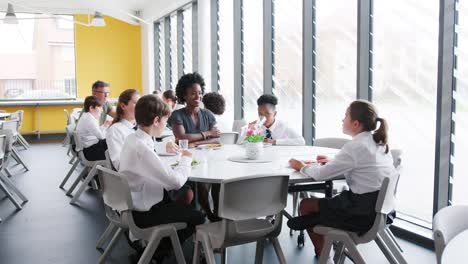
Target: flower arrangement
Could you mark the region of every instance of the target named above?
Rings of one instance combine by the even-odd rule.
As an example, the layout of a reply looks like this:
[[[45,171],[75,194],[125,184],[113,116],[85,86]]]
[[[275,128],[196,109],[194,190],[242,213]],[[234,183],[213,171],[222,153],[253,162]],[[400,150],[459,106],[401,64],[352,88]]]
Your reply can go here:
[[[246,133],[245,141],[252,143],[254,143],[263,142],[264,138],[264,136],[260,130],[256,128],[249,128]]]

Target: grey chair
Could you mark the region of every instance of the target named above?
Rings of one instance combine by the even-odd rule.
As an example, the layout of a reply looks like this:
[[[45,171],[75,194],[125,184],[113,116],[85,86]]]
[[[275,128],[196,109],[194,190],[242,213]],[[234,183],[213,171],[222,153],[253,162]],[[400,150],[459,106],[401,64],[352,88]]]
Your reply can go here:
[[[319,260],[319,264],[323,264],[327,263],[332,246],[335,242],[337,246],[335,250],[334,262],[340,264],[344,263],[345,257],[345,250],[347,250],[347,255],[351,257],[356,264],[366,263],[362,256],[357,249],[357,245],[375,241],[390,263],[407,263],[394,242],[385,231],[386,225],[387,215],[394,210],[394,204],[396,187],[398,179],[391,180],[388,178],[384,178],[377,200],[375,208],[376,216],[374,223],[370,230],[361,236],[356,233],[329,227],[319,225],[314,227],[314,232],[318,234],[324,235],[325,239],[324,245]]]
[[[75,142],[74,137],[74,125],[70,125],[66,127],[67,134],[68,133],[70,133],[70,143],[68,151],[72,154],[72,157],[69,162],[72,166],[64,178],[59,186],[59,188],[64,189],[64,187],[67,182],[71,176],[75,171],[80,164],[81,162],[78,156],[78,152],[75,149],[76,149],[76,145],[74,150],[73,146],[73,142]],[[77,177],[81,178],[85,175],[87,171],[86,168],[81,171],[79,176]]]
[[[97,169],[101,182],[101,186],[104,202],[107,206],[106,213],[111,223],[99,240],[97,246],[102,246],[110,235],[114,234],[112,239],[104,254],[99,258],[99,263],[104,263],[107,256],[118,238],[124,229],[128,229],[136,238],[146,241],[147,245],[138,263],[143,264],[149,263],[160,241],[168,236],[171,240],[175,255],[178,263],[185,263],[183,252],[176,231],[187,227],[185,223],[176,223],[160,225],[143,229],[138,227],[134,222],[132,213],[133,207],[133,203],[128,183],[124,175],[102,166],[98,164]]]
[[[19,138],[18,127],[19,129],[19,120],[17,119],[12,119],[14,120],[4,121],[0,123],[1,129],[6,130],[10,130],[12,133],[11,144],[11,157],[24,167],[26,171],[29,171],[29,167],[26,164],[23,159],[20,155],[19,152],[14,145],[18,140]]]
[[[98,165],[106,166],[106,160],[90,161],[86,159],[83,152],[83,148],[80,137],[76,135],[76,130],[73,135],[75,142],[76,146],[75,148],[78,153],[78,159],[85,167],[83,171],[89,171],[76,193],[73,195],[72,194],[78,183],[82,181],[83,172],[81,173],[67,192],[66,194],[69,196],[73,196],[70,202],[70,204],[75,204],[78,199],[88,186],[88,185],[92,180],[93,187],[97,189],[97,186],[93,180],[97,172],[96,169]]]
[[[220,142],[223,144],[236,144],[238,137],[239,133],[237,132],[222,132],[220,135]]]
[[[232,246],[253,242],[257,242],[255,263],[262,263],[264,245],[267,238],[272,243],[280,263],[286,263],[281,247],[277,238],[281,230],[282,222],[282,210],[286,207],[289,176],[281,175],[255,175],[257,176],[247,177],[226,181],[221,184],[219,203],[219,215],[223,220],[218,222],[200,225],[196,227],[195,242],[195,247],[193,261],[194,264],[198,263],[200,252],[200,244],[201,244],[208,264],[215,264],[214,254],[213,250],[220,250],[222,255],[222,263],[226,262],[226,248]],[[275,216],[273,224],[270,218],[264,218],[268,216]]]
[[[22,193],[6,175],[4,172],[7,170],[9,155],[12,143],[11,139],[13,138],[12,132],[8,130],[0,130],[0,189],[6,194],[8,198],[15,206],[18,210],[22,209],[22,204],[28,201],[27,197]]]
[[[437,212],[433,220],[433,235],[436,255],[437,259],[437,263],[441,263],[442,254],[446,246],[455,236],[464,231],[468,229],[468,205],[455,205],[446,207]]]
[[[18,110],[10,115],[10,120],[18,120],[17,136],[18,143],[22,145],[25,149],[28,149],[30,146],[28,142],[26,140],[19,132],[20,128],[21,129],[23,122],[24,114],[24,110]]]

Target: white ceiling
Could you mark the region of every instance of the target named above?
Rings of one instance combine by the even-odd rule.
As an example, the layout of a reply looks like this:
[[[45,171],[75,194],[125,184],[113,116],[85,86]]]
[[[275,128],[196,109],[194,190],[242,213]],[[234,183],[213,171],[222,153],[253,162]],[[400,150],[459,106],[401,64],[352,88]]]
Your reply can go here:
[[[169,4],[171,0],[99,0],[22,0],[0,0],[0,12],[5,12],[7,8],[7,3],[12,3],[14,7],[15,12],[29,12],[55,14],[92,14],[96,11],[102,12],[105,15],[111,16],[129,23],[135,24],[136,20],[131,17],[136,10],[143,10],[147,7],[152,5],[156,2],[160,2],[160,4]]]

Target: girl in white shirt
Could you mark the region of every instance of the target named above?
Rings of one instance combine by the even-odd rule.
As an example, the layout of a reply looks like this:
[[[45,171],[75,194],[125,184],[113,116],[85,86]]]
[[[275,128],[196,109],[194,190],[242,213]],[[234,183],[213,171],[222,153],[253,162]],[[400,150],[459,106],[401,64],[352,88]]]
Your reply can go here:
[[[107,127],[107,123],[104,123],[101,127],[99,124],[99,119],[102,112],[102,106],[96,97],[92,96],[85,97],[83,113],[77,124],[76,131],[77,135],[80,139],[83,146],[83,152],[86,159],[92,161],[101,160],[105,160],[105,151],[107,150],[107,146],[105,138],[105,134]]]
[[[319,224],[363,234],[369,230],[375,221],[375,206],[377,198],[383,179],[387,176],[392,182],[398,178],[398,173],[393,165],[393,160],[388,147],[387,122],[382,118],[378,117],[375,107],[367,101],[359,100],[351,103],[346,112],[342,127],[344,133],[353,137],[351,141],[345,144],[338,154],[332,160],[322,155],[317,156],[318,163],[306,165],[301,161],[293,159],[289,161],[291,167],[305,175],[313,178],[318,181],[328,180],[343,174],[351,190],[343,192],[332,198],[311,198],[303,199],[299,207],[300,216],[288,221],[288,226],[293,229],[300,230],[307,229],[315,248],[315,255],[320,256],[324,241],[323,236],[313,233],[313,227]]]
[[[134,210],[133,215],[135,223],[141,228],[145,228],[157,225],[178,222],[183,222],[187,224],[187,228],[179,232],[179,237],[182,242],[195,232],[195,226],[204,223],[204,215],[187,204],[171,201],[168,194],[169,190],[177,190],[185,184],[191,172],[192,155],[188,150],[183,151],[178,165],[174,169],[161,159],[155,151],[153,137],[159,137],[166,126],[167,120],[171,112],[170,107],[159,98],[153,95],[146,95],[139,99],[135,108],[135,116],[138,126],[138,130],[126,138],[120,157],[119,171],[126,176],[129,184],[133,201]]]

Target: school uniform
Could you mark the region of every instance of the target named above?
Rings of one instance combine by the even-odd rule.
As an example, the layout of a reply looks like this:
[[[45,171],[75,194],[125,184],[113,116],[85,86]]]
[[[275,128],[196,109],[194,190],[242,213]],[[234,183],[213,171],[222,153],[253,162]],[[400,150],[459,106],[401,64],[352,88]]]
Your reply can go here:
[[[295,131],[289,127],[283,122],[281,120],[275,119],[274,123],[269,127],[262,125],[260,129],[267,140],[268,139],[276,140],[276,145],[299,146],[305,145],[305,139]],[[246,133],[248,129],[248,125],[242,128],[241,135],[238,141],[239,144],[243,143]]]
[[[111,125],[107,130],[106,137],[106,141],[108,146],[108,150],[109,156],[113,166],[117,170],[119,169],[120,161],[120,156],[123,145],[127,136],[134,133],[136,129],[136,125],[132,123],[125,119],[123,119],[118,122]]]
[[[300,230],[312,227],[318,224],[355,232],[362,234],[366,232],[372,227],[376,215],[375,210],[375,206],[380,188],[384,178],[388,177],[390,181],[394,181],[398,179],[398,173],[393,165],[393,161],[390,151],[385,154],[385,146],[377,145],[373,139],[371,132],[361,132],[353,138],[350,142],[346,143],[335,157],[325,165],[315,164],[305,166],[300,170],[301,174],[313,178],[318,181],[325,181],[343,174],[350,189],[332,198],[327,198],[319,199],[319,213],[315,214],[297,217],[288,221],[288,226],[293,229]]]
[[[204,223],[204,215],[200,212],[195,210],[191,206],[173,202],[168,195],[168,191],[180,189],[186,182],[191,172],[191,164],[192,158],[182,156],[178,166],[173,169],[170,165],[160,159],[158,155],[154,150],[154,142],[151,136],[142,130],[138,130],[127,137],[121,151],[120,159],[119,172],[125,175],[130,187],[134,208],[133,217],[136,225],[142,228],[146,228],[152,226],[176,222],[186,222],[188,227],[179,233],[179,237],[183,241],[189,237],[195,230],[195,226]]]
[[[89,112],[85,112],[79,120],[77,124],[76,131],[77,135],[82,143],[83,147],[83,152],[86,159],[92,161],[101,160],[105,160],[105,152],[107,149],[107,145],[105,139],[106,127],[99,125],[99,121]]]

